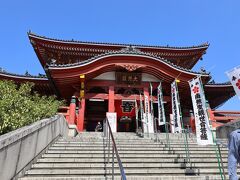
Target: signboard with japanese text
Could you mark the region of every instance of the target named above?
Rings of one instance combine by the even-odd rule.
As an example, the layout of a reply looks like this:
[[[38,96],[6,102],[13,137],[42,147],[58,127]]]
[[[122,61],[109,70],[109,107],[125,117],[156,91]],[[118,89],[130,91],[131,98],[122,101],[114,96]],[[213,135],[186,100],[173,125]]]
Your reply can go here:
[[[135,101],[131,100],[122,100],[122,106],[121,104],[122,112],[125,113],[131,112],[135,105],[134,106]]]
[[[141,78],[142,80],[141,73],[137,73],[125,72],[117,72],[115,73],[116,79],[116,83],[119,84],[135,85],[140,85],[141,83]]]
[[[198,77],[189,81],[189,84],[191,92],[192,101],[194,113],[196,130],[197,142],[200,145],[204,145],[213,144],[213,139],[211,129],[209,123],[209,118],[207,112],[206,102],[204,92],[202,85],[202,83],[200,77]]]
[[[157,87],[157,92],[158,108],[158,123],[159,127],[160,125],[164,125],[166,122],[165,112],[164,107],[163,99],[162,88],[161,82],[160,81],[158,88]]]

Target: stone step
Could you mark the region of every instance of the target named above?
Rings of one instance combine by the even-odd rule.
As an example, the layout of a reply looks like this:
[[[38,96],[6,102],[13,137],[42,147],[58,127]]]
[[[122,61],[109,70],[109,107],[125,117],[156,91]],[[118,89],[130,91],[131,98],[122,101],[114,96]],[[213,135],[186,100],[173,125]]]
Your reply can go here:
[[[91,150],[93,149],[85,150],[54,150],[50,149],[49,151],[48,149],[46,153],[51,154],[103,154],[104,152],[104,150]],[[121,154],[157,154],[168,154],[168,151],[166,150],[154,150],[150,149],[146,150],[137,150],[137,151],[134,149],[125,150],[121,150],[119,149],[118,151],[121,157]],[[211,155],[209,154],[214,155],[216,154],[215,151],[189,151],[189,154],[192,155],[198,154]],[[173,153],[176,154],[184,154],[186,153],[185,150],[176,150],[174,149]],[[229,153],[225,151],[226,152],[222,152],[222,155],[225,155]],[[105,152],[107,153],[108,149],[106,148]],[[111,153],[111,149],[110,147],[110,151]]]
[[[104,158],[80,158],[77,159],[73,158],[52,158],[48,157],[50,158],[42,158],[37,160],[38,163],[103,163],[105,162]],[[122,163],[162,163],[183,163],[184,161],[183,159],[165,158],[167,159],[160,158],[154,159],[156,158],[138,158],[140,159],[132,158],[121,158]],[[192,158],[191,161],[193,163],[217,163],[217,162],[216,158],[208,158],[204,159],[198,158]],[[223,162],[227,162],[227,158],[223,159]],[[116,157],[115,160],[116,164],[117,162]]]
[[[134,137],[130,138],[125,137],[123,138],[114,138],[115,141],[153,141],[157,140],[155,138],[151,139],[141,138],[132,138]],[[100,141],[104,139],[102,138],[98,138],[94,137],[90,138],[85,137],[87,138],[83,138],[67,139],[62,139],[59,141]],[[169,138],[169,140],[175,142],[179,141],[184,142],[184,139],[173,139]],[[196,140],[194,139],[188,139],[188,142],[192,142],[196,143]],[[158,141],[166,141],[166,138],[158,138]]]
[[[134,176],[128,175],[127,178],[127,180],[204,180],[208,179],[211,180],[219,180],[222,178],[219,176],[213,176],[215,175],[207,176],[146,176]],[[57,177],[53,177],[49,176],[41,177],[41,179],[38,178],[40,177],[24,177],[19,179],[22,180],[102,180],[111,179],[111,175],[109,176],[105,176],[101,177],[97,176],[87,177],[88,176],[78,177],[60,177],[62,176]],[[119,176],[115,176],[114,179],[118,180],[122,180],[121,179]]]
[[[96,145],[102,145],[103,143],[103,141],[92,142],[88,142],[72,141],[59,141],[54,144],[66,144],[64,145],[73,144],[78,144],[85,145],[89,144]],[[154,145],[158,144],[154,142],[148,141],[144,142],[136,141],[133,142],[129,141],[123,141],[121,142],[119,141],[114,142],[118,145],[130,145],[128,144],[135,145]],[[172,143],[171,141],[170,145],[184,145],[184,142],[178,142],[180,141]],[[195,143],[188,143],[190,147],[191,146],[199,146]],[[206,145],[208,146],[204,146],[207,147],[213,147],[213,145]],[[168,144],[166,143],[157,143],[159,144]],[[111,142],[110,143],[111,145]]]
[[[114,138],[129,137],[129,138],[133,137],[138,138],[154,138],[156,137],[156,134],[145,134],[144,137],[139,137],[141,136],[136,135],[136,133],[126,133],[116,132],[118,133],[113,133]],[[103,133],[101,132],[97,133],[82,133],[77,135],[76,138],[89,137],[102,137],[103,135]],[[176,134],[168,133],[169,138],[184,138],[185,136],[185,134]],[[166,137],[166,133],[158,133],[157,136],[160,138],[164,138]],[[188,139],[189,138],[196,139],[196,136],[192,134],[187,134]]]
[[[149,150],[154,151],[169,150],[167,149],[169,148],[164,145],[153,145],[151,146],[118,146],[117,149],[119,150],[123,150],[128,151],[126,150],[143,151],[147,151]],[[51,147],[50,146],[49,150],[94,150],[98,151],[99,150],[103,150],[104,148],[103,146],[66,146],[60,145],[62,146],[55,145]],[[203,148],[199,147],[189,147],[188,149],[191,151],[214,151],[215,153],[215,148],[211,147],[207,147]],[[172,149],[176,151],[185,151],[185,146],[178,147],[174,147],[170,146],[170,149]],[[221,149],[222,152],[228,152],[227,149]],[[107,148],[109,147],[105,147],[105,150]]]
[[[52,147],[67,147],[71,148],[71,147],[75,148],[79,147],[84,148],[103,148],[103,143],[99,144],[80,144],[72,143],[74,144],[66,143],[67,144],[61,143],[56,143],[51,146]],[[163,148],[167,146],[165,144],[161,144],[153,143],[151,144],[118,144],[117,148],[156,148],[161,147]],[[208,150],[208,149],[215,150],[215,147],[213,146],[205,146],[189,145],[189,148],[193,149],[197,149]],[[172,148],[185,148],[185,145],[183,144],[177,145],[175,144],[169,146]],[[225,148],[221,148],[221,150],[227,151],[229,149]]]
[[[191,164],[186,164],[186,166],[181,165],[183,164],[177,163],[123,163],[123,166],[125,169],[130,168],[183,168],[187,167],[204,168],[218,168],[218,165],[215,161],[214,163],[210,163],[206,164],[207,163],[203,163]],[[49,168],[53,169],[55,168],[59,169],[60,168],[74,169],[77,168],[81,169],[94,168],[102,168],[106,167],[108,168],[112,168],[112,162],[109,163],[105,165],[104,163],[88,163],[90,162],[83,163],[79,163],[73,162],[75,163],[39,163],[32,165],[32,168],[45,168],[43,169]],[[115,163],[114,165],[115,168],[119,168],[118,163]],[[224,167],[227,168],[227,163],[224,163]]]
[[[129,137],[146,138],[152,138],[156,137],[156,133],[155,135],[154,133],[149,135],[146,134],[142,136],[135,134],[137,133],[130,134],[128,133],[124,134],[120,134],[118,131],[117,133],[113,133],[113,136],[116,137]],[[104,136],[104,133],[102,132],[99,134],[85,134],[74,136],[76,137],[75,138],[88,137],[100,137]],[[174,138],[185,137],[185,134],[176,134],[168,133],[168,135],[169,137]],[[166,137],[167,135],[166,133],[157,133],[158,137]],[[187,136],[191,138],[195,138],[197,137],[188,134]],[[69,137],[72,138],[74,138],[74,137]],[[70,138],[68,137],[66,137],[68,138]]]
[[[143,157],[150,158],[184,158],[185,156],[185,154],[166,154],[168,153],[162,154],[151,154],[148,153],[144,154],[120,154],[120,157],[123,158],[145,158]],[[47,153],[42,155],[43,158],[105,158],[103,157],[108,155],[100,154],[88,154],[90,153],[82,154],[53,154]],[[214,154],[191,154],[191,159],[198,158],[212,158],[216,159],[216,155]],[[227,158],[227,154],[223,154],[222,156],[223,158]],[[111,154],[110,155],[111,157]]]
[[[58,149],[56,148],[63,149],[81,149],[85,148],[94,149],[101,149],[103,148],[103,144],[101,145],[90,145],[92,144],[87,145],[79,144],[54,144],[49,148],[52,149]],[[134,148],[141,149],[161,149],[159,148],[165,149],[166,146],[164,144],[160,144],[144,145],[137,145],[131,144],[129,145],[118,145],[117,148],[120,149],[130,149]],[[215,150],[215,147],[209,146],[206,147],[202,146],[189,146],[188,145],[189,149],[196,150],[207,150],[211,151]],[[185,145],[178,146],[174,145],[170,145],[170,147],[175,149],[176,150],[185,149]],[[221,150],[226,151],[227,151],[227,148],[221,148]]]
[[[152,138],[149,139],[143,138],[138,139],[140,138],[114,138],[115,141],[145,141],[143,142],[150,141],[159,141],[157,142],[167,141],[167,139],[165,138],[158,139]],[[77,138],[73,139],[59,139],[59,141],[73,141],[71,142],[78,141],[86,141],[93,140],[100,141],[104,139],[108,139],[106,138]],[[183,142],[186,140],[184,139],[169,139],[169,141],[177,142],[179,141]],[[196,141],[192,139],[188,139],[189,142],[197,143]]]
[[[58,141],[60,144],[60,142],[64,142],[68,143],[68,142],[72,143],[76,142],[77,143],[85,142],[86,143],[92,142],[90,143],[100,143],[104,141],[103,139],[75,139],[77,140],[72,141],[74,140],[66,140]],[[149,140],[139,139],[141,140],[137,139],[115,139],[116,144],[117,143],[120,143],[127,142],[125,143],[134,142],[144,143],[149,142],[154,142],[154,140]],[[107,140],[108,139],[104,140],[107,141]],[[111,139],[110,141],[112,142]],[[175,141],[178,142],[180,141]]]
[[[130,138],[139,139],[157,139],[155,138],[161,139],[165,139],[167,138],[172,139],[176,139],[174,140],[180,139],[184,140],[186,138],[185,135],[181,137],[182,136],[172,136],[169,134],[171,136],[167,137],[166,135],[155,136],[151,136],[147,137],[149,136],[142,137],[134,135],[128,136],[130,135],[113,135],[114,139],[132,139]],[[74,139],[91,138],[106,138],[107,136],[106,137],[102,135],[87,135],[83,136],[69,137],[63,137],[59,139],[70,139],[68,140]],[[187,136],[187,139],[194,140],[196,140],[196,137],[191,137]]]
[[[158,138],[146,138],[130,137],[117,137],[113,139],[117,141],[119,140],[120,141],[128,140],[137,141],[135,140],[140,141],[151,141],[149,140],[153,141],[157,140],[162,141],[167,141],[167,138],[166,137]],[[75,138],[60,138],[59,141],[72,141],[89,140],[100,140],[107,139],[107,137],[79,137]],[[185,141],[185,138],[169,138],[169,140],[174,141]],[[196,143],[197,143],[196,139],[191,138],[187,138],[188,141],[192,141]]]
[[[75,169],[32,169],[28,171],[27,170],[26,175],[55,175],[59,176],[60,175],[72,176],[79,175],[77,176],[87,175],[91,176],[92,175],[100,175],[109,174],[113,171],[109,169],[103,170],[105,169],[79,169],[81,170]],[[174,169],[174,172],[172,169],[164,168],[143,168],[141,169],[125,169],[126,176],[127,175],[151,175],[149,174],[156,175],[175,175],[182,175],[186,173],[185,169]],[[201,169],[200,173],[198,170],[193,171],[197,174],[199,173],[204,174],[217,174],[216,169]],[[119,170],[117,171],[117,170],[113,172],[116,174],[120,174]]]

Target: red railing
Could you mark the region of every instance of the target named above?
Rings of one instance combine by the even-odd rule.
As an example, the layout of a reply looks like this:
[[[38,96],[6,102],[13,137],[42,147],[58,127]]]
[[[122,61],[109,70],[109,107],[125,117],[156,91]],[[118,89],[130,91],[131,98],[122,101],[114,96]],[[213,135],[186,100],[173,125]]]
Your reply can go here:
[[[64,115],[64,116],[68,123],[69,121],[69,115],[70,117],[69,111],[69,107],[67,106],[61,106],[60,108],[59,106],[58,113],[63,115]]]

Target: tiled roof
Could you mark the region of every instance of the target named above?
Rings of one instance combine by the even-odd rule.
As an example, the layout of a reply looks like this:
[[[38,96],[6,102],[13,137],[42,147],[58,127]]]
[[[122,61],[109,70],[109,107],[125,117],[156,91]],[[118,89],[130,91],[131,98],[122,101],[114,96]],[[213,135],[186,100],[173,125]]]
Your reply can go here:
[[[11,77],[21,78],[28,79],[35,79],[44,80],[48,80],[47,76],[43,74],[39,74],[38,76],[28,74],[24,75],[17,74],[13,73],[6,72],[5,70],[1,70],[0,73],[0,75]]]

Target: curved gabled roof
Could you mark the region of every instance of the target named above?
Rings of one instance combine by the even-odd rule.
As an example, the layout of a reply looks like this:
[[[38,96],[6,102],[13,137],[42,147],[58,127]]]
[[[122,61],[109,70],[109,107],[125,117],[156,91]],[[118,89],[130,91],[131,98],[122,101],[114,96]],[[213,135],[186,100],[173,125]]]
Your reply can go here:
[[[149,58],[153,60],[167,65],[172,68],[177,70],[181,73],[188,73],[197,76],[197,75],[208,76],[210,75],[210,73],[204,72],[199,72],[193,71],[189,69],[178,66],[163,58],[159,58],[158,56],[148,53],[145,53],[137,50],[133,50],[129,51],[128,49],[124,49],[119,51],[114,51],[98,55],[99,56],[95,56],[87,60],[78,62],[77,63],[67,64],[49,64],[48,63],[49,69],[65,69],[76,68],[90,64],[107,57],[120,56],[134,56],[139,57],[137,56]]]
[[[47,38],[43,36],[36,35],[32,33],[28,33],[29,38],[40,61],[43,67],[53,59],[55,59],[58,64],[67,64],[85,60],[98,55],[113,51],[119,51],[124,48],[133,47],[141,51],[146,53],[150,53],[163,58],[167,59],[176,65],[186,68],[191,69],[205,53],[210,44],[205,43],[198,46],[184,47],[157,46],[144,45],[128,44],[109,43],[91,42],[78,41],[70,40],[62,40],[50,38]]]

